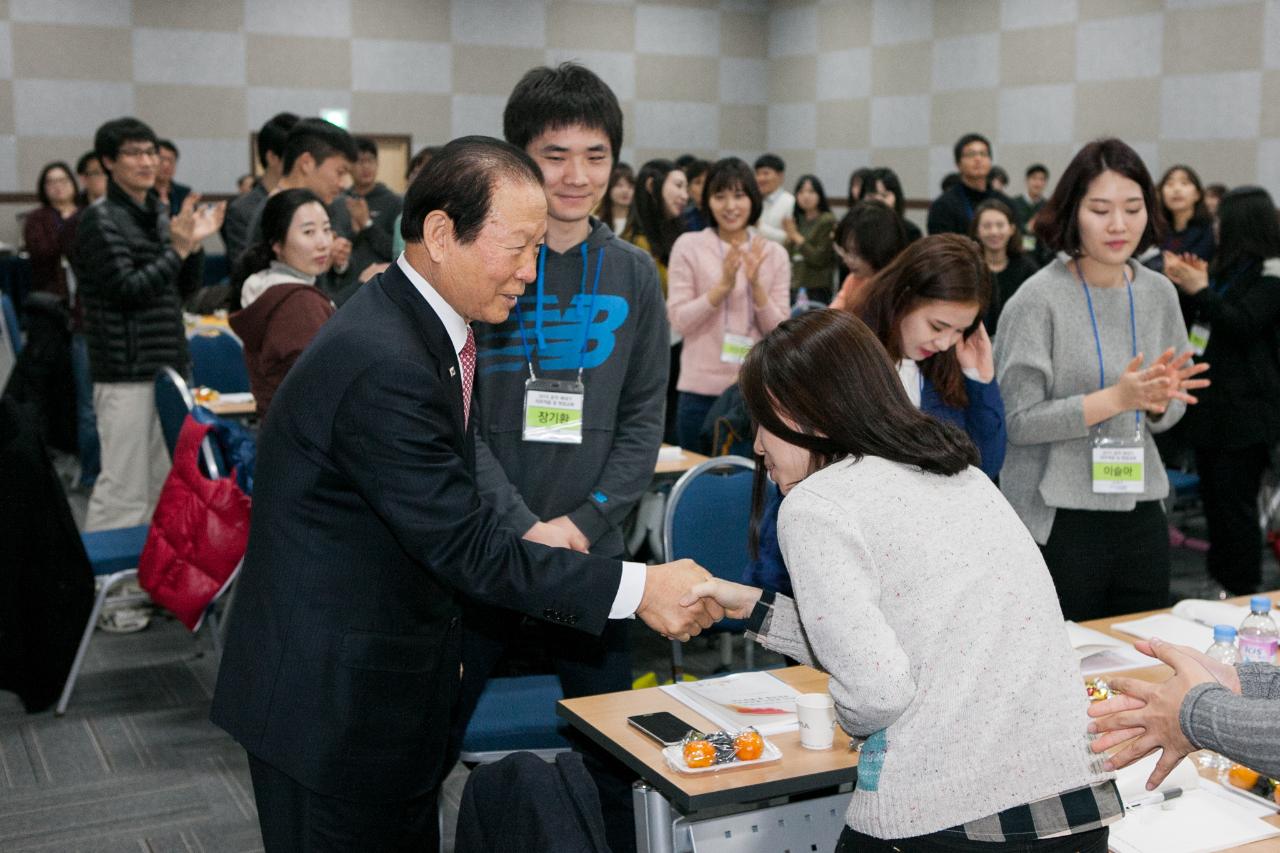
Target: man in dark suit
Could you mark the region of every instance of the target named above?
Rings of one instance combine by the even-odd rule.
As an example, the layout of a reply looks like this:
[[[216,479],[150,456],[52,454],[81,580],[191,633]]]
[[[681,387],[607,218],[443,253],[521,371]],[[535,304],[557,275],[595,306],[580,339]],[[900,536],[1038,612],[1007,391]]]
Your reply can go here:
[[[407,193],[402,232],[408,246],[399,261],[364,287],[322,328],[278,390],[260,436],[253,525],[214,697],[212,717],[247,749],[266,850],[431,850],[436,840],[435,805],[459,679],[459,594],[597,635],[610,618],[638,616],[663,635],[686,639],[724,614],[712,601],[681,607],[682,594],[710,574],[689,561],[650,567],[523,542],[478,497],[474,481],[474,341],[469,321],[502,322],[536,272],[535,260],[548,215],[539,170],[526,153],[497,140],[470,136],[450,143],[426,168]]]

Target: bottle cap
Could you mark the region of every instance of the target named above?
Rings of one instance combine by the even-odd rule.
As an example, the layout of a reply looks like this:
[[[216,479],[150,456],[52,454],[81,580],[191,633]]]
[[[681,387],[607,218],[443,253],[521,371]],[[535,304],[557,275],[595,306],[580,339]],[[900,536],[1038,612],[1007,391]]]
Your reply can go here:
[[[1214,642],[1235,643],[1237,636],[1236,628],[1228,625],[1216,625],[1214,628]]]
[[[1267,613],[1271,610],[1272,604],[1271,600],[1266,596],[1251,596],[1250,603],[1250,608],[1252,612],[1259,613]]]

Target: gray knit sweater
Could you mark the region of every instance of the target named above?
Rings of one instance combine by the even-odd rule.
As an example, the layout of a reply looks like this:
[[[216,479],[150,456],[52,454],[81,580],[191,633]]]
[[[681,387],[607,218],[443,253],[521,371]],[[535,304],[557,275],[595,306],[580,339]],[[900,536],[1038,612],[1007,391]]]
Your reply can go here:
[[[1080,281],[1060,258],[1024,282],[1003,310],[995,350],[997,377],[1005,404],[1009,446],[1000,476],[1001,488],[1038,543],[1047,543],[1056,508],[1131,511],[1138,501],[1160,500],[1168,495],[1168,481],[1151,433],[1169,429],[1183,416],[1185,404],[1175,401],[1160,419],[1141,416],[1145,453],[1145,491],[1141,494],[1094,494],[1091,486],[1092,445],[1090,428],[1084,423],[1083,396],[1099,389],[1099,364],[1088,307]],[[1172,345],[1179,353],[1187,347],[1187,336],[1174,287],[1164,276],[1131,262],[1138,350],[1148,363]],[[1090,288],[1105,364],[1105,385],[1114,384],[1132,358],[1132,336],[1127,288]],[[1104,423],[1105,434],[1118,437],[1134,432],[1135,414],[1127,411]]]
[[[1280,668],[1264,663],[1250,663],[1236,666],[1243,694],[1238,696],[1215,682],[1198,685],[1189,691],[1180,708],[1180,725],[1187,738],[1198,748],[1210,749],[1271,778],[1280,778]]]
[[[765,646],[828,671],[839,722],[847,732],[868,737],[859,762],[859,780],[845,819],[852,828],[880,838],[903,838],[934,832],[1110,778],[1088,749],[1086,696],[1050,578],[1035,542],[989,478],[974,467],[949,478],[874,457],[838,462],[806,478],[785,497],[779,514],[778,539],[794,584],[795,601],[779,595],[757,639]]]

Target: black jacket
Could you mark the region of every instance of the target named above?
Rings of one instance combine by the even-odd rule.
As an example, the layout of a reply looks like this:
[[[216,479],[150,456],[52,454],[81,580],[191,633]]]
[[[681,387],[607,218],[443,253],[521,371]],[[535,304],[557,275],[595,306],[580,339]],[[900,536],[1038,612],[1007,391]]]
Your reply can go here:
[[[621,579],[620,562],[522,542],[481,500],[474,482],[476,409],[466,429],[457,356],[442,321],[397,265],[364,286],[325,324],[279,386],[259,437],[252,525],[212,707],[212,720],[232,734],[248,752],[316,792],[362,802],[398,802],[433,790],[443,777],[449,725],[460,682],[458,594],[599,635],[603,630]]]
[[[88,344],[93,382],[126,382],[151,381],[159,368],[169,365],[185,375],[189,360],[181,307],[183,299],[202,284],[203,252],[193,252],[184,262],[169,245],[167,216],[161,215],[154,192],[148,194],[145,206],[140,206],[114,182],[110,182],[105,201],[82,212],[71,259],[84,309],[84,331]]]
[[[64,493],[30,411],[7,396],[0,400],[0,541],[4,541],[5,555],[0,562],[0,689],[16,692],[29,713],[51,707],[61,693],[93,603],[95,579]]]
[[[1280,329],[1280,259],[1270,259],[1265,265],[1256,263],[1219,292],[1209,287],[1190,297],[1183,297],[1183,307],[1189,324],[1204,323],[1210,327],[1210,338],[1202,360],[1209,364],[1210,387],[1195,392],[1200,404],[1188,407],[1180,425],[1188,444],[1199,447],[1241,448],[1261,444],[1271,445],[1280,439],[1280,361],[1276,352]]]
[[[927,218],[927,230],[930,235],[945,233],[955,233],[967,236],[974,213],[981,202],[990,199],[996,199],[1010,206],[1012,202],[1003,194],[995,190],[977,191],[968,188],[962,182],[958,182],[935,199],[930,206]]]

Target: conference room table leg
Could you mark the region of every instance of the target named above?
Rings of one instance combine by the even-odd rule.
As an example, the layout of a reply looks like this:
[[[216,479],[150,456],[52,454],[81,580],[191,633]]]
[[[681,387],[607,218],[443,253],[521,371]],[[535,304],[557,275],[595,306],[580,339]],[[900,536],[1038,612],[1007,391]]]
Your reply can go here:
[[[633,798],[637,839],[637,850],[641,853],[674,853],[673,818],[671,803],[657,790],[640,779],[633,786]]]

